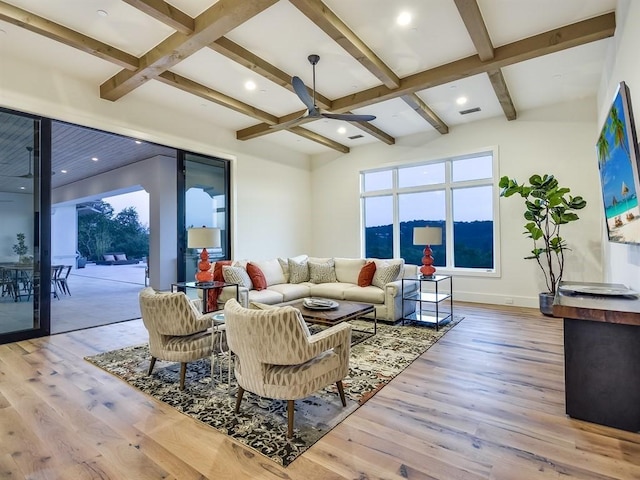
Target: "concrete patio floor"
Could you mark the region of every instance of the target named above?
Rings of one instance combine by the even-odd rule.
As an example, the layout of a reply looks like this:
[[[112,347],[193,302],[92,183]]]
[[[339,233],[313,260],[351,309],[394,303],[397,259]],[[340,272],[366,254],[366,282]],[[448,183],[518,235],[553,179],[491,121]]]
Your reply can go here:
[[[145,263],[133,265],[112,265],[114,266],[88,264],[82,269],[72,269],[68,279],[70,295],[60,294],[59,299],[51,298],[51,334],[60,333],[140,318],[138,294],[145,284]],[[22,300],[15,303],[12,298],[5,296],[0,299],[0,332],[8,332],[32,328],[33,316],[33,302]]]

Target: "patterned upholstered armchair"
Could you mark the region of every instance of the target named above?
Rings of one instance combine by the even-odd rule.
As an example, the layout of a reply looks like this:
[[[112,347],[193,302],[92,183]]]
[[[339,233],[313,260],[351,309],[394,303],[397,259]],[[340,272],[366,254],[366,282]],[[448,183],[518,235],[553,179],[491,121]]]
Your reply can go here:
[[[180,390],[184,389],[187,362],[213,355],[213,345],[220,347],[222,343],[217,339],[212,338],[212,335],[223,335],[223,327],[218,327],[214,333],[209,329],[212,325],[211,314],[203,315],[199,312],[196,305],[182,292],[169,293],[165,292],[156,292],[152,287],[146,287],[139,294],[139,301],[143,322],[149,333],[149,343],[151,358],[148,375],[152,374],[156,359],[181,362],[180,379]]]
[[[239,385],[235,409],[237,414],[245,390],[263,397],[287,400],[288,424],[287,438],[293,436],[294,400],[303,398],[328,385],[336,383],[342,404],[346,406],[342,380],[348,374],[351,334],[351,325],[347,323],[338,324],[314,335],[310,334],[299,310],[289,306],[269,308],[265,310],[245,309],[233,298],[225,304],[225,320],[227,339],[230,349],[235,355],[235,376]]]

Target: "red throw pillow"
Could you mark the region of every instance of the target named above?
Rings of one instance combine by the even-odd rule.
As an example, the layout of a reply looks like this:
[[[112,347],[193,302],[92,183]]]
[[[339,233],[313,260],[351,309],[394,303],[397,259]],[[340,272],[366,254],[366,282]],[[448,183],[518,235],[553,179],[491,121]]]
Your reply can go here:
[[[225,266],[229,266],[233,263],[232,262],[231,260],[226,260],[222,261],[219,261],[215,262],[213,276],[213,281],[217,281],[222,282],[224,281],[222,267]]]
[[[376,264],[373,262],[367,262],[362,268],[359,274],[358,281],[358,286],[362,287],[366,287],[372,285],[372,280],[376,270]]]
[[[246,269],[255,290],[263,290],[267,288],[267,284],[266,279],[262,271],[256,266],[251,263],[247,263]]]

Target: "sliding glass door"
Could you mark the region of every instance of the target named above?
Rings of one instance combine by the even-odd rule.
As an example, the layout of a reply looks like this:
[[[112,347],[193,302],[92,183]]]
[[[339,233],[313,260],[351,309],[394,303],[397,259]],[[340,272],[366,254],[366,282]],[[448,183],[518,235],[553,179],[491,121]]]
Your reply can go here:
[[[221,246],[208,249],[210,262],[231,258],[229,221],[230,215],[229,184],[230,186],[229,161],[181,151],[179,158],[179,171],[184,172],[179,177],[178,193],[179,218],[183,219],[182,225],[178,225],[179,239],[183,261],[178,267],[178,278],[182,281],[193,281],[197,270],[198,258],[198,250],[187,248],[187,229],[194,227],[220,228],[221,238]]]
[[[45,270],[49,268],[48,248],[41,249],[49,240],[43,241],[49,230],[48,214],[44,216],[42,206],[49,202],[50,175],[45,180],[41,174],[44,165],[50,165],[50,122],[34,117],[0,109],[0,221],[2,225],[0,236],[0,343],[35,337],[47,334],[49,330],[48,299],[50,273]]]

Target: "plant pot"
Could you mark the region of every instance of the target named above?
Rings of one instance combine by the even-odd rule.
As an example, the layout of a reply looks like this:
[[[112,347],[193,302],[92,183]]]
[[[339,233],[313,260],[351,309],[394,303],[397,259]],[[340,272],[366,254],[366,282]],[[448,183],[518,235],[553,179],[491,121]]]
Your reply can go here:
[[[547,316],[553,316],[553,306],[555,295],[549,292],[540,292],[539,295],[539,306],[541,313]]]

